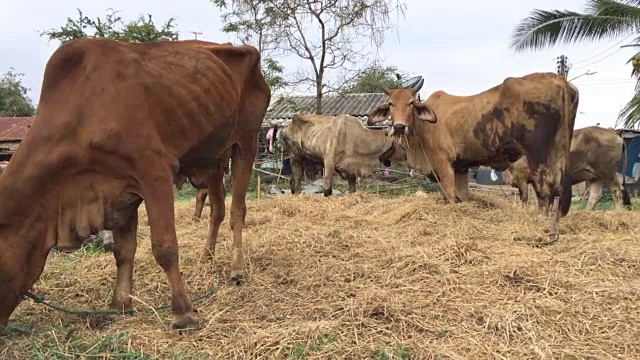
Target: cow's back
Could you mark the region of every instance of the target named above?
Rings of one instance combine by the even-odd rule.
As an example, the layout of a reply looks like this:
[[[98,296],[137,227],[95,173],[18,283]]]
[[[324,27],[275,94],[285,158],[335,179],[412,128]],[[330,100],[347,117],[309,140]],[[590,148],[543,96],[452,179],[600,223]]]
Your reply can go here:
[[[264,111],[269,104],[270,90],[261,72],[259,51],[251,46],[231,46],[198,41],[133,43],[94,38],[85,38],[67,42],[55,51],[46,66],[39,106],[39,114],[11,161],[15,166],[9,166],[3,177],[3,200],[18,204],[27,193],[37,200],[45,191],[57,193],[74,187],[73,182],[83,174],[99,174],[95,181],[104,182],[109,177],[120,180],[112,186],[135,186],[144,174],[135,172],[144,166],[145,158],[161,158],[174,174],[187,165],[209,167],[218,156],[223,156],[242,137],[258,135],[262,116],[250,116]],[[124,189],[105,189],[113,195]],[[45,178],[47,186],[41,186]]]
[[[573,173],[573,182],[576,183],[589,180],[596,178],[604,178],[609,179],[614,176],[622,160],[623,140],[614,130],[603,128],[596,126],[591,126],[575,130],[571,145],[570,166]]]
[[[337,169],[360,176],[367,176],[379,166],[379,158],[387,140],[384,132],[366,129],[360,120],[350,115],[342,114],[336,116],[309,114],[297,114],[292,117],[292,121],[283,132],[283,137],[293,156],[301,156],[317,162],[330,161]]]
[[[336,127],[340,125],[333,116],[314,114],[296,114],[292,116],[292,121],[283,131],[283,138],[289,149],[295,155],[303,156],[311,159],[315,161],[320,161],[333,147],[336,139],[336,135],[340,130]]]
[[[434,124],[420,124],[421,132],[428,133],[428,140],[435,144],[431,146],[447,153],[452,160],[458,158],[463,159],[471,165],[487,165],[500,170],[506,167],[512,161],[497,152],[500,147],[513,141],[523,141],[526,135],[528,141],[540,142],[544,147],[551,147],[550,143],[568,135],[564,134],[560,135],[558,131],[565,116],[562,101],[567,82],[552,73],[535,73],[519,77],[508,77],[500,84],[477,94],[466,96],[451,95],[443,91],[436,91],[425,101],[438,114],[438,122]]]
[[[67,138],[69,134],[62,132],[50,132],[49,128],[73,129],[79,145],[104,150],[127,148],[131,151],[150,151],[162,141],[162,146],[179,157],[191,150],[193,143],[223,141],[237,128],[259,128],[260,124],[236,123],[241,96],[250,97],[254,86],[261,101],[266,91],[260,82],[259,54],[255,48],[213,44],[195,41],[173,42],[131,43],[91,39],[79,39],[62,45],[47,64],[38,113],[47,118],[47,122],[34,122],[29,134],[40,139]],[[74,108],[73,114],[58,111],[65,102],[64,109]],[[138,142],[122,141],[131,136],[140,137]],[[219,119],[213,129],[211,119]],[[69,106],[68,102],[76,102],[75,106]]]

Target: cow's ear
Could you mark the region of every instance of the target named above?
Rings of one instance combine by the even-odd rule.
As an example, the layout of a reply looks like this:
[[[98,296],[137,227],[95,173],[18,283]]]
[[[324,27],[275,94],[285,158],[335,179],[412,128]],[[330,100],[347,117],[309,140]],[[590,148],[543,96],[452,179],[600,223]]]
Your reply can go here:
[[[380,122],[386,119],[388,116],[390,108],[389,104],[382,104],[372,111],[368,118],[367,123],[370,126]]]
[[[417,119],[424,121],[427,121],[431,123],[436,123],[437,121],[437,116],[434,110],[424,103],[416,103],[414,106],[414,113]]]

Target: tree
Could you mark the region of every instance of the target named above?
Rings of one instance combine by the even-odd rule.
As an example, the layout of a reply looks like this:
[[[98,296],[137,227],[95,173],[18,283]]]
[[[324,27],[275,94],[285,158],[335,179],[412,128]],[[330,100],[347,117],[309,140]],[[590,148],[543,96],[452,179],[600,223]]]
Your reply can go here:
[[[31,100],[27,95],[28,89],[22,85],[21,77],[25,75],[21,73],[16,73],[14,69],[10,68],[3,76],[0,80],[0,116],[14,117],[29,116],[34,116],[36,110]]]
[[[283,54],[294,54],[309,65],[293,75],[290,84],[294,86],[306,84],[316,92],[316,113],[321,113],[323,95],[330,92],[336,92],[357,77],[361,70],[375,61],[364,40],[368,40],[378,49],[384,40],[385,32],[391,28],[390,17],[392,13],[404,14],[405,6],[402,0],[334,0],[328,1],[306,0],[229,0],[231,12],[222,15],[223,20],[231,24],[238,33],[249,31],[255,34],[258,30],[262,39],[275,49],[281,50]],[[328,74],[341,70],[330,82]],[[224,0],[213,0],[219,6],[228,3]]]
[[[517,51],[536,50],[544,49],[557,44],[570,44],[607,39],[621,38],[636,35],[640,27],[640,0],[586,0],[586,7],[585,14],[566,10],[544,10],[534,9],[527,18],[523,19],[516,27],[512,36],[511,47]],[[619,114],[619,121],[626,127],[634,127],[640,123],[640,53],[638,53],[627,62],[632,62],[633,68],[630,76],[638,78],[635,90],[635,95]],[[640,36],[633,41],[636,45],[640,44]]]
[[[67,23],[58,29],[52,29],[40,32],[40,36],[46,36],[51,40],[58,40],[61,44],[74,39],[85,37],[103,37],[121,41],[138,42],[144,42],[162,40],[178,40],[178,34],[175,30],[175,19],[172,17],[159,28],[156,25],[151,15],[144,16],[140,15],[138,19],[128,22],[124,22],[118,14],[121,11],[116,11],[112,9],[108,9],[105,19],[97,18],[94,20],[84,16],[81,10],[77,9],[79,18],[75,19],[67,18]]]
[[[281,53],[278,48],[279,39],[274,38],[274,34],[268,32],[266,28],[276,26],[276,18],[268,18],[264,2],[260,0],[245,0],[240,6],[236,6],[229,9],[229,6],[225,0],[211,0],[218,8],[227,10],[229,11],[221,16],[224,24],[222,31],[226,33],[235,33],[239,40],[244,44],[252,44],[260,51],[262,59],[262,63],[265,79],[271,88],[272,92],[286,87],[287,83],[283,76],[284,68],[278,61],[274,59],[274,55]]]
[[[343,87],[341,93],[345,94],[360,93],[380,93],[383,85],[384,85],[390,88],[397,88],[401,87],[401,78],[406,77],[406,74],[401,73],[395,66],[388,66],[384,67],[378,64],[374,64],[363,70],[353,81],[352,81]]]

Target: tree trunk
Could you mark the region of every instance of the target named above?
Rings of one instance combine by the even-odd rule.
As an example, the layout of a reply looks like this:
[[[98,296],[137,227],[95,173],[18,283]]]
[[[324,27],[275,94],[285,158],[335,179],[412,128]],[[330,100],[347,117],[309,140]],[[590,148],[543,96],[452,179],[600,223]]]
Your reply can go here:
[[[322,80],[320,77],[317,81],[316,86],[316,109],[315,113],[318,114],[322,114]]]

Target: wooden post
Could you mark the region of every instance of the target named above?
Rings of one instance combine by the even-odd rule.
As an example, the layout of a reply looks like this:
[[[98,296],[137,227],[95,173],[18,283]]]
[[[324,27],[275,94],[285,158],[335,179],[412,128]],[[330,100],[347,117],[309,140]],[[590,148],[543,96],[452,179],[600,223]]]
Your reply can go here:
[[[261,175],[258,175],[257,182],[257,198],[260,199],[261,197]]]
[[[554,199],[550,214],[549,220],[550,224],[550,232],[549,234],[550,242],[554,242],[559,239],[559,235],[557,229],[557,224],[559,213],[559,197],[555,196]]]
[[[280,167],[276,181],[276,184],[279,185],[279,181],[280,181],[284,165],[284,152],[281,152],[280,163],[281,161],[281,167]]]

